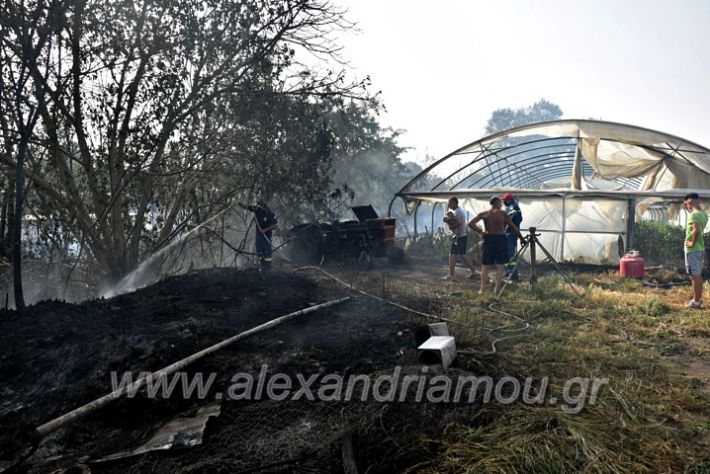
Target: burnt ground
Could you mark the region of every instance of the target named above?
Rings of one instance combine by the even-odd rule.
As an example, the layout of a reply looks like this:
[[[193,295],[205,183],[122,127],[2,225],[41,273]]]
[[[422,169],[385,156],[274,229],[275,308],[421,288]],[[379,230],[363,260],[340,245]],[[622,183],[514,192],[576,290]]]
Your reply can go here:
[[[405,403],[290,401],[221,401],[221,415],[208,421],[202,445],[145,454],[123,460],[97,463],[93,461],[109,454],[137,447],[168,421],[214,402],[216,392],[225,393],[232,375],[241,371],[257,376],[262,365],[268,363],[269,373],[305,374],[359,374],[390,373],[396,365],[418,370],[414,329],[405,312],[357,294],[349,302],[300,317],[224,349],[188,367],[186,371],[218,374],[209,396],[203,400],[174,396],[169,399],[149,398],[142,392],[132,399],[124,398],[49,435],[20,470],[45,473],[85,465],[93,472],[248,472],[256,468],[269,471],[342,472],[341,439],[350,432],[361,471],[390,472],[414,466],[428,450],[419,440],[437,432],[450,417],[458,417],[472,407],[450,410],[445,406]],[[133,293],[79,304],[44,302],[31,307],[23,314],[0,311],[0,422],[5,433],[20,425],[36,426],[111,391],[110,372],[155,370],[228,337],[289,312],[347,295],[347,290],[333,282],[302,272],[274,272],[266,283],[257,272],[216,269],[171,278]]]

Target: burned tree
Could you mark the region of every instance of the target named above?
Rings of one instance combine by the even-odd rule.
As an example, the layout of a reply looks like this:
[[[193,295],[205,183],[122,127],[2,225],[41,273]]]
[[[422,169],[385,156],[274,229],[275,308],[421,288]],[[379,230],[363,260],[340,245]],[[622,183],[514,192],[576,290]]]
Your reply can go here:
[[[289,129],[294,111],[307,119],[301,125],[319,124],[312,108],[319,102],[365,97],[365,82],[347,82],[343,73],[325,72],[321,73],[296,62],[296,51],[328,56],[338,53],[329,33],[348,26],[341,12],[328,3],[314,0],[294,0],[275,3],[251,0],[211,1],[134,1],[79,0],[61,6],[60,23],[52,37],[51,60],[45,66],[30,62],[28,72],[34,83],[42,86],[42,101],[33,96],[38,90],[22,92],[36,102],[37,131],[32,135],[28,177],[38,198],[37,213],[59,216],[70,234],[85,245],[105,273],[115,279],[129,271],[145,255],[165,247],[175,235],[230,205],[235,193],[248,193],[260,186],[260,173],[271,157],[278,159],[284,174],[313,166],[317,179],[328,166],[328,138],[317,125],[308,139],[299,144]],[[15,167],[22,164],[12,156],[3,156],[4,165]],[[287,113],[283,120],[276,114],[268,115],[273,110]],[[309,160],[302,151],[315,149]],[[244,110],[258,111],[248,117]]]
[[[59,14],[63,3],[56,1],[20,2],[3,1],[3,14],[0,18],[0,88],[2,92],[0,96],[0,126],[2,131],[4,162],[11,163],[14,155],[14,176],[7,181],[10,189],[14,180],[14,190],[7,191],[3,209],[3,228],[9,213],[10,202],[14,197],[14,211],[11,220],[13,287],[16,307],[21,310],[25,307],[22,283],[22,224],[25,195],[25,165],[36,126],[44,103],[47,83],[44,75],[51,66],[48,52],[51,48],[54,31],[59,27]]]

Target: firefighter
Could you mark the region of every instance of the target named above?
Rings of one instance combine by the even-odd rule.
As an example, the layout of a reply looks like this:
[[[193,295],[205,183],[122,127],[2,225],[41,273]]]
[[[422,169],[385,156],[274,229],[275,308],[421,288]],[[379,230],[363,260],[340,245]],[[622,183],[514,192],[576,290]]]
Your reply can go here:
[[[274,212],[270,209],[265,201],[260,201],[255,205],[248,205],[239,201],[239,206],[255,214],[256,226],[256,236],[255,240],[256,252],[259,256],[262,274],[271,271],[272,255],[272,232],[278,228],[278,221]]]
[[[523,219],[522,213],[518,204],[512,193],[505,193],[501,198],[508,216],[518,230]],[[515,256],[517,249],[517,237],[510,226],[507,226],[505,232],[509,262]],[[519,258],[510,263],[506,270],[506,277],[513,281],[519,281]]]

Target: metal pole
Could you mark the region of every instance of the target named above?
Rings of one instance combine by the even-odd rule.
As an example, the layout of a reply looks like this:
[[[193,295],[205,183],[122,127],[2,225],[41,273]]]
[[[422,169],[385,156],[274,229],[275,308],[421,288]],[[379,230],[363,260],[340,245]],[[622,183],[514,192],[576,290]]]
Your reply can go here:
[[[420,203],[419,201],[416,205],[414,212],[414,233],[415,237],[418,233],[417,220],[417,219]]]
[[[437,202],[432,205],[431,220],[431,226],[432,236],[433,236],[435,231],[434,222],[434,217],[436,208],[439,203]]]
[[[564,262],[564,246],[566,230],[566,198],[562,196],[562,220],[561,231],[560,254],[560,260]]]
[[[392,217],[392,208],[394,203],[398,196],[395,194],[389,204],[388,209],[387,215],[388,217]]]
[[[130,391],[136,390],[148,383],[152,383],[161,377],[169,375],[239,340],[244,339],[258,332],[271,328],[297,316],[303,315],[314,311],[336,305],[349,300],[351,297],[345,297],[333,300],[282,316],[250,329],[204,349],[137,380],[131,384],[120,388],[70,412],[54,419],[38,427],[37,432],[43,437],[53,432],[67,424],[99,409]]]
[[[530,245],[530,284],[535,284],[537,280],[536,267],[536,227],[529,227],[530,233],[529,239]]]
[[[627,201],[627,238],[626,249],[630,250],[634,248],[634,238],[635,216],[636,200],[632,198]]]

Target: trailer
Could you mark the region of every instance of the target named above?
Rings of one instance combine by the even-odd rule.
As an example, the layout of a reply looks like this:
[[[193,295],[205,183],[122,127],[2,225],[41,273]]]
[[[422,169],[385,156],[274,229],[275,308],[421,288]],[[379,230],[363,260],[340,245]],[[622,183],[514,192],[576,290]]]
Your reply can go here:
[[[363,266],[371,266],[376,258],[386,258],[391,262],[401,262],[404,255],[402,249],[396,246],[395,233],[396,217],[379,217],[370,204],[350,207],[358,220],[339,221],[328,223],[309,223],[299,224],[290,229],[286,235],[287,242],[286,251],[290,259],[299,263],[310,264],[327,262],[341,264],[357,263]]]

